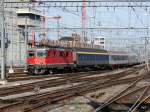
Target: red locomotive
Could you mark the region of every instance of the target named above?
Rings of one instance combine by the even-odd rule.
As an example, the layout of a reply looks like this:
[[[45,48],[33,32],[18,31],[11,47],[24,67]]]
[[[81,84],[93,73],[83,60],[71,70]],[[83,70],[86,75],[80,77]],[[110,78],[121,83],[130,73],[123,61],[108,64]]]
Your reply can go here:
[[[38,49],[34,49],[28,50],[28,56],[27,60],[28,66],[28,71],[29,73],[42,74],[45,72],[50,71],[48,72],[52,73],[52,69],[62,68],[66,67],[70,67],[73,66],[73,53],[71,49],[57,48],[36,48]]]

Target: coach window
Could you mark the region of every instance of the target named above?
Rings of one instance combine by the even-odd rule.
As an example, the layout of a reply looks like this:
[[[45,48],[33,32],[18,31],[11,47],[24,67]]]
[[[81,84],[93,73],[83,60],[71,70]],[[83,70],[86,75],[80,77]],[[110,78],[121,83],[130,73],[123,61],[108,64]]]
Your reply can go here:
[[[83,60],[83,56],[81,54],[80,56],[80,60]]]
[[[84,56],[87,58],[84,60],[88,60],[88,55]]]
[[[117,60],[117,56],[112,56],[113,58],[113,60]]]
[[[86,55],[83,55],[83,60],[87,60],[87,59]]]
[[[126,60],[126,58],[127,57],[123,56],[123,60]]]
[[[121,60],[124,60],[124,56],[121,56]]]
[[[121,57],[124,59],[122,60],[125,60],[125,56]]]
[[[81,60],[81,55],[78,55],[78,60]]]
[[[122,55],[120,60],[124,60],[124,55],[123,57]]]
[[[88,55],[86,55],[86,60],[88,60]]]
[[[89,60],[89,56],[87,54],[87,60]]]

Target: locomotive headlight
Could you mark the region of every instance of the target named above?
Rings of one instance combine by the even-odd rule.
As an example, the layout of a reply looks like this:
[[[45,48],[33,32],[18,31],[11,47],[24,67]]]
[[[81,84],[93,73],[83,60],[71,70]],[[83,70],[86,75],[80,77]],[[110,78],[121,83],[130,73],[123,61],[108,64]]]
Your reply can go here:
[[[41,62],[41,61],[37,59],[35,60],[36,64],[40,64]]]

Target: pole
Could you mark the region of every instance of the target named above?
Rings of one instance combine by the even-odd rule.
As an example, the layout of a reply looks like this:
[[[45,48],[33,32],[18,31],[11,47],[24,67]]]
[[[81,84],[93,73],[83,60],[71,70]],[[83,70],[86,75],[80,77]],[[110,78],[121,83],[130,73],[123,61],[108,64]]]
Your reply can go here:
[[[92,29],[91,32],[91,43],[93,49],[94,39],[94,34]],[[92,27],[92,21],[93,17],[90,17],[90,27]]]
[[[5,68],[6,70],[5,65],[6,64],[5,60],[6,56],[5,58],[5,39],[4,35],[5,37],[4,32],[5,27],[4,24],[4,0],[2,0],[2,10],[1,23],[1,83],[4,84],[6,83],[6,73]]]
[[[28,37],[27,26],[27,16],[25,19],[25,68],[24,72],[27,72],[27,60],[26,62],[27,56],[27,52],[28,46],[27,45],[28,41]]]
[[[148,43],[148,37],[145,37],[145,45],[144,43],[145,47],[144,45],[145,49],[145,65],[148,71],[150,70],[148,57],[147,45]]]
[[[147,45],[148,45],[149,31],[149,14],[147,14],[147,38],[145,38],[145,54],[146,58],[145,56],[146,60],[145,58],[146,63],[145,61],[146,65],[148,72],[150,69],[149,65],[148,52]]]
[[[21,30],[19,30],[19,41],[18,39],[19,49],[18,47],[19,51],[19,64],[21,67]]]
[[[58,27],[57,35],[59,37],[57,37],[59,41],[60,37],[60,31],[59,30],[60,26],[59,21],[59,17],[57,20],[57,29]]]
[[[11,61],[10,66],[9,73],[14,73],[13,66],[13,34],[14,36],[13,29],[13,13],[12,15],[12,29],[11,42]]]

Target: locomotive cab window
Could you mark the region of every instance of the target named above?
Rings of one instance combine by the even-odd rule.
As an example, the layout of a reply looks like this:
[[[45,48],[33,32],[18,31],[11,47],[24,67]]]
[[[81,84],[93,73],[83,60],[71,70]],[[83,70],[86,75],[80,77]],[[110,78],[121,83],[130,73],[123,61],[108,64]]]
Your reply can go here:
[[[28,53],[28,57],[34,57],[34,52],[33,51],[29,51]]]
[[[44,50],[38,50],[37,53],[37,57],[46,57],[46,51]]]

